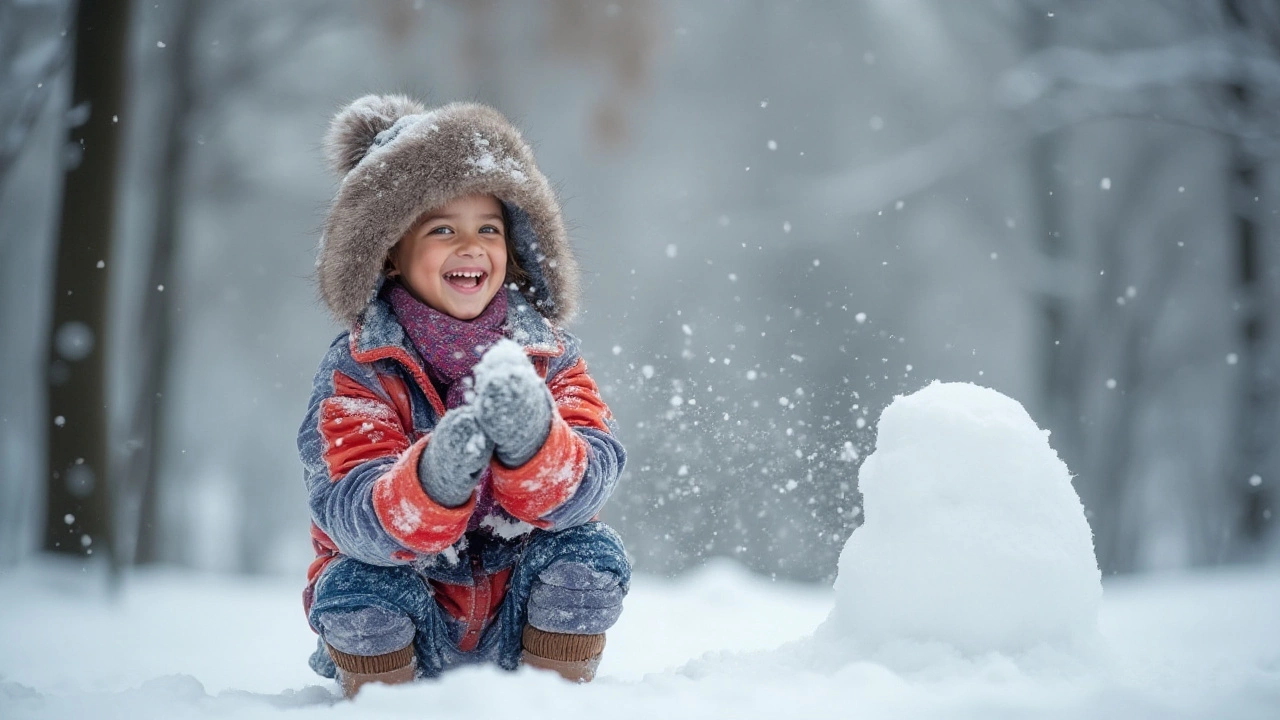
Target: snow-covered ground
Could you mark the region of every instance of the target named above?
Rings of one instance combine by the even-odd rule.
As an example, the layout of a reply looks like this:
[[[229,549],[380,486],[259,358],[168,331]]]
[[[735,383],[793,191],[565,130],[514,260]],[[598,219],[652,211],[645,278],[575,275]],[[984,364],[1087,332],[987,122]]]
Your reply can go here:
[[[258,580],[155,570],[133,574],[114,598],[104,594],[102,582],[49,562],[7,570],[0,578],[0,719],[28,718],[345,717],[459,718],[498,714],[503,717],[732,718],[801,717],[814,712],[852,717],[1028,717],[1280,718],[1280,572],[1270,569],[1117,580],[1106,586],[1099,620],[1110,651],[1096,665],[1068,672],[994,655],[974,659],[930,657],[913,669],[891,661],[856,661],[833,667],[817,667],[804,643],[774,649],[815,631],[835,602],[831,590],[770,582],[728,563],[718,562],[676,581],[638,575],[623,618],[611,634],[599,681],[579,687],[525,670],[513,676],[487,669],[468,669],[416,686],[368,690],[354,703],[336,701],[337,687],[311,674],[304,661],[314,641],[301,614],[298,581]]]
[[[529,669],[510,675],[489,667],[464,668],[412,686],[366,688],[354,702],[337,701],[336,687],[311,675],[304,661],[315,642],[300,613],[300,583],[151,571],[131,575],[108,595],[101,580],[46,561],[0,574],[0,718],[280,717],[323,717],[713,718],[848,717],[867,718],[1280,718],[1280,573],[1274,567],[1119,580],[1102,587],[1082,506],[1046,436],[1016,401],[977,385],[936,383],[894,402],[880,417],[876,449],[860,470],[866,522],[845,545],[834,590],[768,582],[720,560],[679,581],[636,576],[620,623],[612,630],[597,682],[581,687]]]

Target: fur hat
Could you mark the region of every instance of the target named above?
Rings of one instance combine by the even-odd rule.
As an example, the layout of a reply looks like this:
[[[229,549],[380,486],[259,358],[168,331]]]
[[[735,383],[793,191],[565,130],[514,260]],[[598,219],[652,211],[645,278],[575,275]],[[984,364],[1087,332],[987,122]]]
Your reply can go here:
[[[332,120],[324,142],[329,160],[342,182],[327,216],[316,265],[321,296],[338,322],[352,327],[380,286],[386,254],[422,214],[461,196],[479,193],[495,195],[504,205],[510,220],[508,235],[515,249],[515,260],[530,278],[518,288],[540,313],[557,324],[571,320],[578,301],[579,274],[553,189],[536,166],[531,149],[514,126],[493,108],[473,103],[454,103],[432,110],[402,95],[367,95],[344,107]]]

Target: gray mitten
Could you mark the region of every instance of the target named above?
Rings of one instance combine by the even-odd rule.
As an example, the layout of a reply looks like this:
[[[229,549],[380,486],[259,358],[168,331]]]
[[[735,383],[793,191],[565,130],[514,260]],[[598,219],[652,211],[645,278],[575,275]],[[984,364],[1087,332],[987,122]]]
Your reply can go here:
[[[475,407],[462,406],[448,411],[432,431],[430,439],[419,460],[418,467],[419,480],[429,497],[442,506],[452,508],[465,504],[475,488],[493,453],[493,443],[481,429]]]
[[[489,350],[476,367],[476,399],[481,427],[494,443],[496,456],[506,467],[516,467],[524,464],[541,448],[549,434],[555,405],[551,392],[518,345],[505,339]]]

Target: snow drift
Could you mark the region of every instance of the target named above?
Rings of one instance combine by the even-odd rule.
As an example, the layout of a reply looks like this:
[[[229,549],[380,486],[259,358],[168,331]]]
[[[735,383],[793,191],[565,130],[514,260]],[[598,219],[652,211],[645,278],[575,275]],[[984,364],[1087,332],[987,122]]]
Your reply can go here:
[[[351,703],[339,701],[336,686],[318,681],[303,662],[315,641],[297,607],[298,580],[227,578],[160,569],[132,570],[112,596],[104,580],[47,560],[0,574],[0,718],[334,718],[474,718],[477,697],[519,698],[498,705],[531,720],[579,715],[616,718],[765,719],[852,714],[860,718],[1079,717],[1272,719],[1280,697],[1280,579],[1271,567],[1177,577],[1111,579],[1103,600],[1088,528],[1066,469],[1018,402],[976,386],[935,384],[892,403],[882,416],[876,450],[862,469],[866,522],[846,545],[835,590],[770,582],[723,560],[677,581],[637,575],[595,683],[581,687],[529,669],[510,675],[491,667],[462,668],[434,681],[394,687],[370,687]],[[1084,658],[1071,654],[1097,638],[1099,604],[1108,652]],[[770,650],[811,630],[828,615],[814,637]]]
[[[866,651],[892,641],[942,642],[968,655],[990,652],[1016,653],[1044,647],[1073,653],[1097,645],[1097,616],[1102,590],[1089,527],[1067,468],[1049,445],[1048,438],[1016,400],[970,383],[934,383],[913,394],[897,398],[883,413],[878,426],[876,448],[861,467],[860,488],[864,498],[865,525],[855,531],[840,555],[835,608],[816,639]]]

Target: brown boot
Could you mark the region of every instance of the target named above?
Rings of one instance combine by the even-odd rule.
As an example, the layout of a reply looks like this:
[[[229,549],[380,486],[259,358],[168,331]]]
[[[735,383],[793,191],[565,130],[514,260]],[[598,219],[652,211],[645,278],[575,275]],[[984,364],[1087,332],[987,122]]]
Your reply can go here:
[[[522,636],[523,649],[522,663],[537,668],[554,671],[574,683],[586,683],[593,679],[600,661],[605,642],[605,634],[586,635],[555,633],[541,630],[526,624]]]
[[[390,685],[410,682],[415,679],[416,667],[416,657],[412,645],[384,655],[370,656],[353,655],[342,652],[326,644],[328,650],[338,670],[338,679],[346,698],[353,698],[365,683],[378,682]]]

